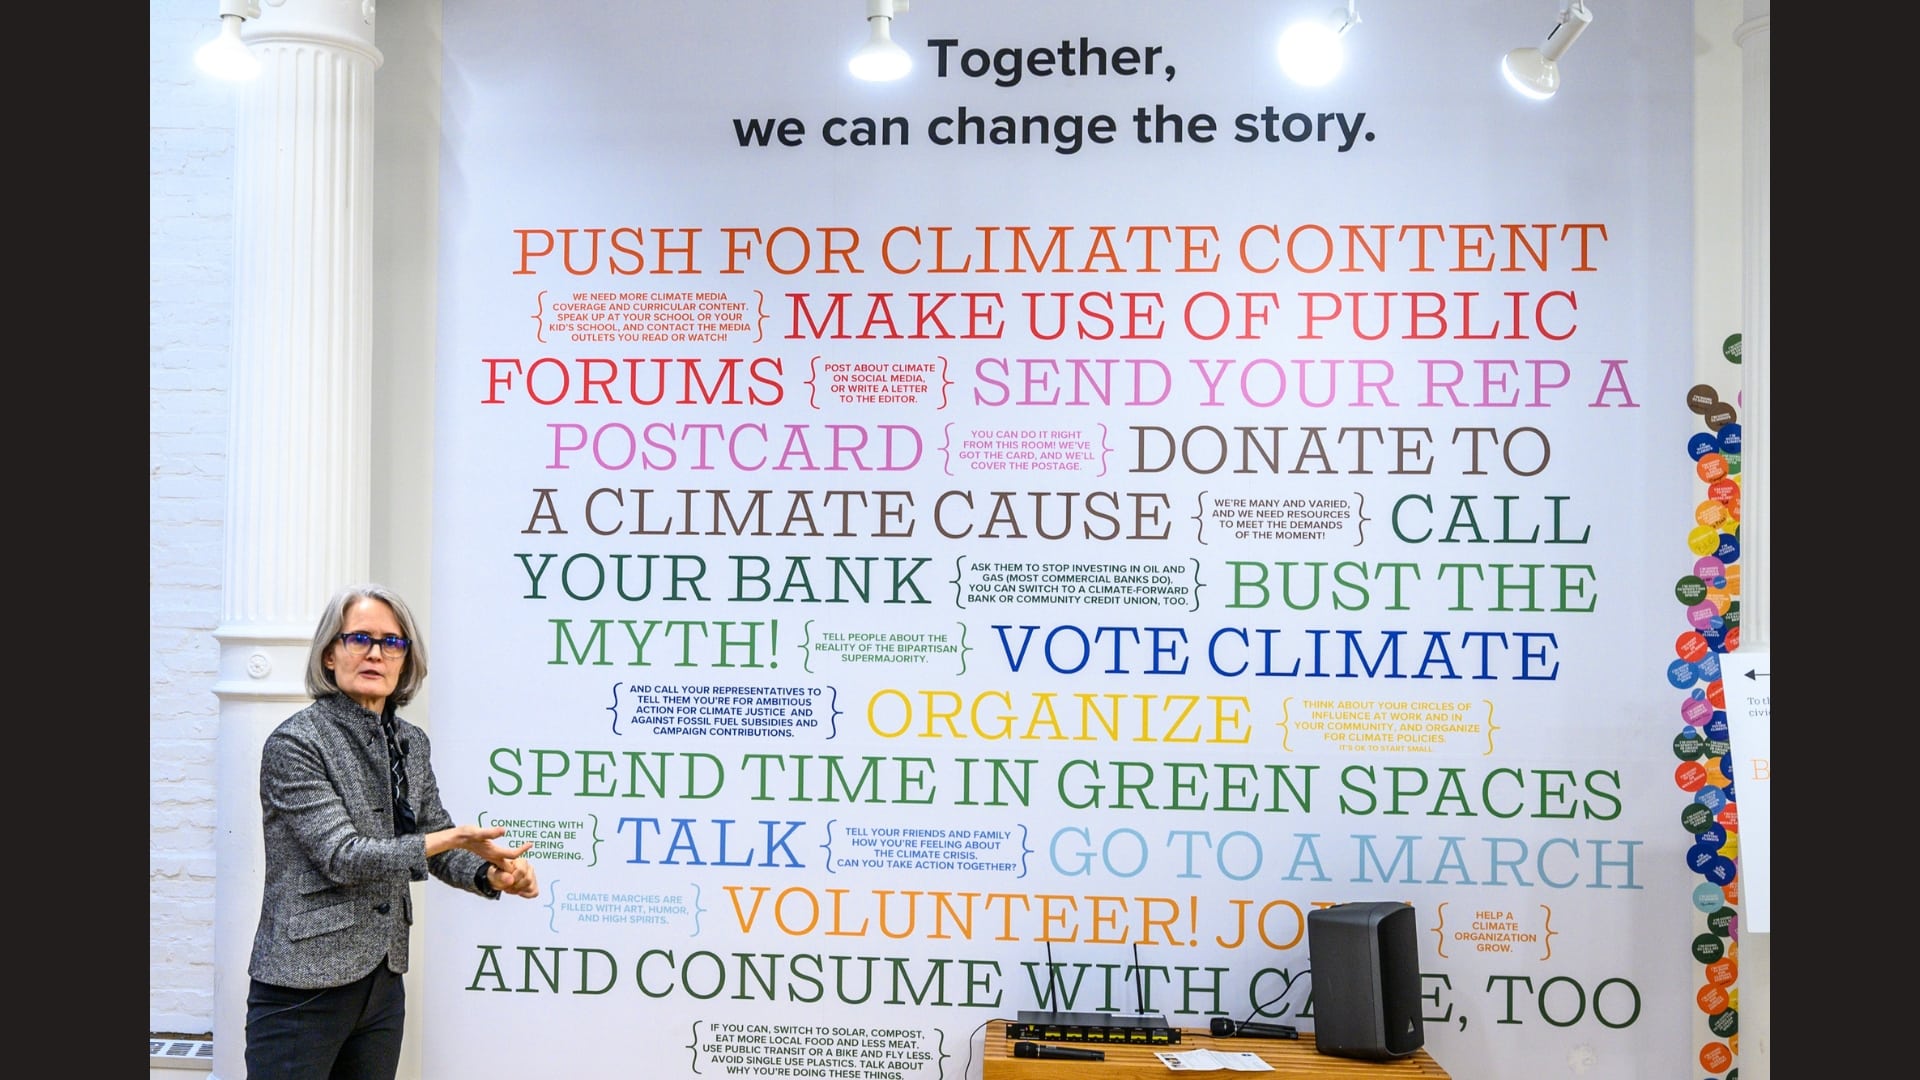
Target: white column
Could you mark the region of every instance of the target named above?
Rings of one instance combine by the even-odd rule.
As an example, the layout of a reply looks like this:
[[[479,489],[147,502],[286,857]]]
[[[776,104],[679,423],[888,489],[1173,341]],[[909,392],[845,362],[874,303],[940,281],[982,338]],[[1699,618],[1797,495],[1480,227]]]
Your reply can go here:
[[[1740,562],[1741,647],[1770,651],[1770,332],[1770,0],[1744,0],[1743,21],[1734,34],[1742,53],[1742,398],[1738,417],[1742,425]],[[1770,1080],[1771,1006],[1770,933],[1741,933],[1737,985],[1740,1028],[1738,1067],[1742,1080]]]
[[[309,700],[304,690],[305,657],[320,607],[336,588],[364,580],[369,566],[373,75],[382,58],[374,46],[373,0],[263,0],[261,16],[246,23],[242,35],[263,64],[259,78],[240,87],[235,153],[235,273],[228,451],[228,484],[218,694],[216,831],[214,1077],[243,1077],[248,962],[262,894],[263,860],[258,778],[261,745],[274,726]]]
[[[1770,0],[1745,0],[1745,19],[1734,34],[1742,53],[1742,299],[1741,516],[1741,645],[1770,649],[1770,483],[1767,444],[1770,432],[1769,358],[1770,287]]]

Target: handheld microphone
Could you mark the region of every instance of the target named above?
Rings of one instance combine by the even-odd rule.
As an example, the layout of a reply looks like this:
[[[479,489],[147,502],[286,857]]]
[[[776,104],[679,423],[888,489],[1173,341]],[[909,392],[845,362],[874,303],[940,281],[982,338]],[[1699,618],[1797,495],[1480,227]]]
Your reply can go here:
[[[1054,1046],[1026,1041],[1019,1041],[1014,1044],[1014,1058],[1105,1061],[1105,1055],[1103,1050]]]
[[[1299,1037],[1297,1029],[1288,1025],[1253,1022],[1237,1022],[1225,1017],[1215,1017],[1209,1022],[1212,1035],[1222,1037],[1239,1036],[1284,1039],[1295,1039]]]

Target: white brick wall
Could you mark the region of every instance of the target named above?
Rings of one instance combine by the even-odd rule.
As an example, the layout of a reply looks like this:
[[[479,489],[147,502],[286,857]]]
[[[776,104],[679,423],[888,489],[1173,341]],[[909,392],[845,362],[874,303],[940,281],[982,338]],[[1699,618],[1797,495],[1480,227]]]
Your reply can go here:
[[[217,30],[217,6],[207,0],[151,0],[150,307],[150,1030],[196,1035],[213,1029],[215,767],[217,643],[211,635],[221,615],[229,331],[233,284],[232,179],[235,114],[232,88],[201,75],[192,62],[192,51]]]

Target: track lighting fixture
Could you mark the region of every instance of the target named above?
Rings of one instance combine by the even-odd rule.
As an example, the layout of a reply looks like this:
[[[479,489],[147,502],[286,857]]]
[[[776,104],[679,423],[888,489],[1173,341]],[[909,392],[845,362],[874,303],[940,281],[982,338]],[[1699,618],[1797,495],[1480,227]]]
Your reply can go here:
[[[1360,21],[1353,0],[1348,0],[1344,10],[1335,9],[1328,18],[1299,20],[1287,27],[1280,36],[1277,47],[1278,62],[1283,72],[1296,83],[1307,86],[1320,86],[1332,80],[1340,71],[1344,62],[1343,35]]]
[[[232,81],[250,80],[259,74],[261,65],[240,36],[241,25],[247,19],[260,17],[259,0],[219,0],[220,34],[196,50],[195,61],[201,70],[217,78]]]
[[[1558,90],[1560,82],[1558,60],[1593,20],[1583,0],[1567,0],[1567,5],[1539,48],[1521,47],[1509,51],[1503,59],[1501,67],[1506,80],[1515,90],[1528,97],[1538,100],[1548,99]]]
[[[849,71],[858,78],[868,81],[893,81],[903,77],[911,70],[912,62],[906,51],[891,39],[890,24],[897,13],[908,9],[908,0],[866,0],[870,40],[857,51],[848,64]]]

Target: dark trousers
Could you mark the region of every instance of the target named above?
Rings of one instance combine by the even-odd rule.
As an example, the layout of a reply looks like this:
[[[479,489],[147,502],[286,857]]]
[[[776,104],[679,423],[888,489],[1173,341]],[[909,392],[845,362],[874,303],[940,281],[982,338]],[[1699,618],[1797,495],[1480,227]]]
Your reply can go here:
[[[251,979],[248,997],[245,1060],[249,1080],[391,1080],[396,1075],[401,1049],[405,1009],[404,982],[382,962],[371,973],[347,985],[319,990],[288,988]]]

